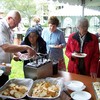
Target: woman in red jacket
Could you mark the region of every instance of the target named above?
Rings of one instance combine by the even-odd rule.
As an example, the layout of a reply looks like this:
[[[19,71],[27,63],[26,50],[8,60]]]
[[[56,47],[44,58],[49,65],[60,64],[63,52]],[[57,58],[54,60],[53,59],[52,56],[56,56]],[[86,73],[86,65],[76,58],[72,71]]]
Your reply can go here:
[[[68,72],[80,74],[85,75],[89,75],[94,78],[98,77],[97,76],[97,73],[99,57],[99,51],[98,40],[96,36],[95,35],[88,32],[89,23],[87,19],[85,18],[81,18],[78,20],[77,27],[78,31],[79,32],[73,33],[69,36],[68,41],[66,45],[65,55],[66,53],[66,55],[69,59],[68,68]],[[80,53],[84,53],[88,55],[86,57],[82,57],[80,54]],[[77,55],[73,55],[76,53]],[[77,56],[78,54],[80,56]]]

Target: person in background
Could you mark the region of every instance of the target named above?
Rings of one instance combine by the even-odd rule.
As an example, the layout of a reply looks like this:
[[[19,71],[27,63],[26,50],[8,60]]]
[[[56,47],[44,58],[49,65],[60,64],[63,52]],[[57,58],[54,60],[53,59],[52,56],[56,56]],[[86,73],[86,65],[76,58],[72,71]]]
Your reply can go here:
[[[35,16],[33,20],[34,22],[33,28],[34,26],[38,31],[40,35],[41,36],[43,28],[42,27],[40,23],[40,19],[37,15],[36,18]]]
[[[79,32],[73,33],[69,36],[68,41],[66,45],[65,55],[66,53],[66,55],[69,59],[68,68],[68,72],[79,74],[91,76],[92,78],[96,78],[97,76],[98,63],[99,59],[99,50],[98,41],[97,37],[93,34],[89,32],[88,31],[89,24],[88,20],[84,17],[83,17],[79,19],[77,23],[77,27],[78,31]],[[88,55],[85,58],[77,57],[74,55],[72,54],[75,53],[79,55],[81,53],[85,53]]]
[[[40,55],[46,54],[47,52],[46,47],[46,43],[40,35],[38,31],[35,27],[31,27],[27,29],[29,30],[26,31],[25,37],[21,44],[22,45],[27,45],[31,47],[38,53],[40,53]],[[23,69],[24,71],[24,66],[31,61],[29,60],[25,60],[24,62]],[[27,53],[27,51],[23,51],[25,52],[21,52],[23,53]],[[16,60],[20,58],[15,58],[17,57],[13,58]],[[25,74],[24,75],[25,77]]]
[[[66,44],[64,36],[64,33],[58,28],[57,28],[59,24],[59,21],[57,17],[55,16],[51,16],[48,21],[48,23],[49,27],[45,29],[43,29],[42,33],[42,37],[46,42],[47,49],[47,53],[48,53],[51,60],[55,62],[56,61],[58,61],[58,69],[60,70],[64,70],[65,72],[66,69],[64,61],[63,52],[63,48],[64,48]]]
[[[99,64],[98,68],[97,77],[100,78],[100,42],[99,44]]]
[[[96,35],[98,39],[98,40],[100,44],[100,29],[98,29]]]
[[[16,45],[12,44],[13,42],[12,33],[12,29],[15,28],[19,24],[21,20],[21,16],[19,11],[15,10],[11,10],[7,15],[6,17],[1,20],[0,21],[0,64],[5,63],[10,63],[12,58],[12,54],[10,53],[15,53],[24,51],[25,49],[28,53],[28,56],[32,56],[37,54],[36,53],[30,46],[25,45],[21,46],[22,45]],[[1,86],[10,78],[8,77],[9,73],[8,75],[4,73],[1,77],[0,75],[0,86]],[[8,70],[6,70],[10,73],[11,70],[9,68],[9,72]]]
[[[100,27],[97,31],[96,35],[98,39],[99,43],[98,46],[99,44],[99,63],[98,70],[97,77],[100,78]]]

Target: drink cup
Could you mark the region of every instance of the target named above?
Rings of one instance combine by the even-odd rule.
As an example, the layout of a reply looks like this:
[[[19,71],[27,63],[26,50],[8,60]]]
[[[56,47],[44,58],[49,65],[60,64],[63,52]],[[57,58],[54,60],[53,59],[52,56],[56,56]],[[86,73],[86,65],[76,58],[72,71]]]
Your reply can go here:
[[[56,61],[57,62],[53,62],[53,75],[54,75],[58,74],[58,62]]]

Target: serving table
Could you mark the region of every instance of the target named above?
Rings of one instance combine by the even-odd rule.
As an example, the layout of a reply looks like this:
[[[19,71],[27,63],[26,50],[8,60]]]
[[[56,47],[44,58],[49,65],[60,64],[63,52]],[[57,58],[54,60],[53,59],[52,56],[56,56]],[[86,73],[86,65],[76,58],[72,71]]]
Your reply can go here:
[[[89,76],[82,75],[71,73],[64,71],[59,71],[57,75],[53,75],[54,78],[61,77],[65,80],[63,81],[66,82],[73,80],[79,81],[83,82],[86,87],[84,90],[85,91],[89,92],[91,95],[91,99],[89,100],[96,100],[96,97],[95,92],[92,85],[93,82],[100,81],[100,78],[97,79],[99,80],[95,79],[94,79]],[[68,93],[70,94],[74,91],[69,90],[68,91],[67,95],[69,96]],[[23,98],[25,99],[19,99],[22,100],[27,100],[27,98]],[[5,99],[8,100],[10,99]],[[1,98],[0,100],[2,100]]]
[[[95,94],[92,84],[92,82],[96,82],[97,80],[98,79],[94,79],[88,76],[76,74],[63,71],[59,71],[57,75],[54,75],[54,77],[63,77],[65,82],[73,80],[75,80],[83,82],[85,84],[86,88],[84,91],[86,91],[90,93],[92,97],[91,96],[91,100],[96,100]],[[68,92],[70,93],[73,92],[69,90]]]

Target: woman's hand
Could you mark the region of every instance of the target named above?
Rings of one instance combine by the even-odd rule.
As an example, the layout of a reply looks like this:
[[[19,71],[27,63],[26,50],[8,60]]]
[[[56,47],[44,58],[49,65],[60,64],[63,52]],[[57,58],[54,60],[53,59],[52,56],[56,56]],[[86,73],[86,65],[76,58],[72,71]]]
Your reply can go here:
[[[19,61],[19,57],[14,55],[13,58],[15,61]]]
[[[36,56],[36,51],[32,48],[28,46],[27,47],[27,52],[29,57]]]
[[[90,72],[92,73],[90,73],[91,77],[92,78],[97,78],[97,73]]]

